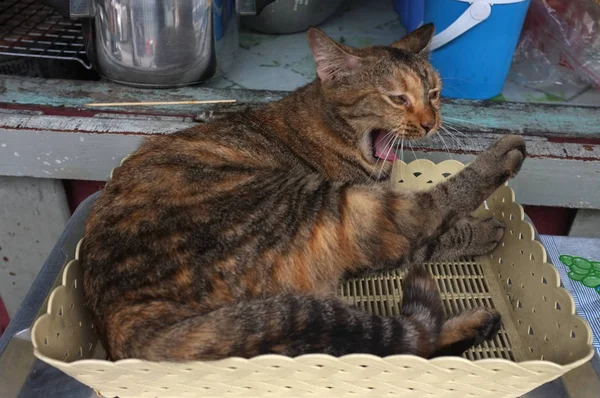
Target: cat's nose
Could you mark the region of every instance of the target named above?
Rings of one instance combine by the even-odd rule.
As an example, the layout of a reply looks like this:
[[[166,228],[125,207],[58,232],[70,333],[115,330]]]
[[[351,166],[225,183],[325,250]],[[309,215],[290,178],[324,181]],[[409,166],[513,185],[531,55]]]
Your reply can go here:
[[[424,132],[429,133],[432,128],[433,128],[435,123],[432,121],[428,121],[424,122],[421,122],[421,127],[426,131]]]

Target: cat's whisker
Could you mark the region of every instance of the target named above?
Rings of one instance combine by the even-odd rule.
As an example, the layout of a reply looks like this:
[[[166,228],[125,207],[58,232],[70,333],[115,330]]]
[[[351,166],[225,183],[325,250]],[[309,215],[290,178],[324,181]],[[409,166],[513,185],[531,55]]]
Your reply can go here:
[[[450,154],[449,148],[441,134],[440,135],[439,131],[436,131],[437,136],[438,135],[442,142],[451,160],[453,160],[451,153]]]
[[[383,151],[387,147],[389,143],[393,140],[394,136],[394,131],[390,131],[384,136],[382,140],[387,140],[384,144]],[[383,161],[382,168],[386,161],[387,160],[378,158],[374,166],[373,170],[369,176],[368,179],[370,179],[374,177],[375,170],[377,170],[378,165],[379,161]]]
[[[451,129],[456,133],[461,135],[463,137],[469,141],[469,144],[474,145],[474,142],[472,138],[470,137],[453,125],[449,123],[444,123],[444,126]]]
[[[464,148],[464,146],[462,142],[456,137],[456,135],[451,132],[444,126],[440,126],[440,127],[449,137],[455,141],[460,148]]]
[[[475,125],[475,126],[487,129],[489,127],[481,125],[477,123],[462,119],[458,118],[448,117],[449,116],[444,116],[444,119],[447,120],[453,120],[461,123],[465,123]]]
[[[412,140],[408,140],[408,143],[410,147],[412,152],[416,162],[417,159],[418,161],[418,159],[412,145],[413,141]]]
[[[384,158],[385,159],[387,159],[388,158],[391,151],[394,146],[395,142],[398,138],[398,136],[394,136],[394,138],[386,155]],[[377,178],[379,180],[381,176],[381,174],[385,165],[385,162],[388,160],[384,160],[384,161],[379,171]]]
[[[404,162],[404,136],[402,136],[401,147],[401,160],[403,164]]]

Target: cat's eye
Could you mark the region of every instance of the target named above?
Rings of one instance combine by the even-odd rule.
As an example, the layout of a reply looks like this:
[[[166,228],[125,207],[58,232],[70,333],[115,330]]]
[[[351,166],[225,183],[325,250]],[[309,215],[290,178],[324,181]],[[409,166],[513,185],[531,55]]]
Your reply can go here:
[[[394,103],[408,107],[411,105],[411,102],[409,98],[405,95],[390,95],[389,97]]]
[[[435,100],[439,99],[440,95],[440,91],[436,89],[435,90],[431,90],[429,93],[429,96],[430,100]]]

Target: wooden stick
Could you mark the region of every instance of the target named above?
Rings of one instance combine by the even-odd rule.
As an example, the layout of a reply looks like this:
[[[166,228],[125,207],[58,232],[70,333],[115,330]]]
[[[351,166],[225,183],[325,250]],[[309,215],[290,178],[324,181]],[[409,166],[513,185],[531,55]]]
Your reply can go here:
[[[201,104],[229,103],[234,103],[238,101],[234,99],[230,99],[228,100],[209,100],[187,101],[177,101],[155,102],[133,102],[111,103],[93,103],[85,104],[85,106],[90,107],[98,107],[121,106],[137,106],[170,105],[178,105]]]

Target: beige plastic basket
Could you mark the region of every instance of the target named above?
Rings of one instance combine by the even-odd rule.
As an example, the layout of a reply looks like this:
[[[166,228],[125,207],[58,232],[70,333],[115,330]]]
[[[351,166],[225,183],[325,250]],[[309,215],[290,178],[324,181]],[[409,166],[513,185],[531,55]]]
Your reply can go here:
[[[35,356],[109,397],[309,397],[446,397],[471,398],[519,396],[583,364],[593,356],[590,327],[574,313],[574,303],[568,292],[561,288],[558,273],[547,261],[544,246],[534,239],[533,226],[525,221],[522,207],[514,202],[514,192],[505,185],[487,200],[488,210],[481,208],[478,213],[490,212],[506,224],[506,232],[502,242],[492,254],[469,260],[426,265],[437,280],[447,313],[452,313],[479,306],[495,307],[503,314],[504,325],[497,337],[467,352],[465,358],[451,357],[430,360],[404,355],[383,358],[359,354],[337,358],[325,355],[309,355],[293,358],[268,354],[250,359],[233,358],[209,362],[175,363],[152,363],[134,359],[109,362],[83,307],[81,291],[82,272],[77,257],[65,266],[61,284],[51,293],[47,312],[36,321],[32,333]],[[343,282],[339,295],[349,302],[376,314],[393,315],[399,313],[401,274],[392,272],[373,277]],[[423,159],[407,164],[398,162],[392,180],[402,189],[427,189],[465,167],[455,160],[436,164]]]

